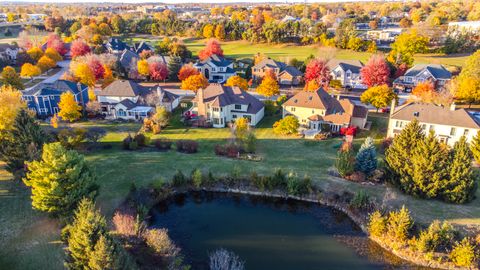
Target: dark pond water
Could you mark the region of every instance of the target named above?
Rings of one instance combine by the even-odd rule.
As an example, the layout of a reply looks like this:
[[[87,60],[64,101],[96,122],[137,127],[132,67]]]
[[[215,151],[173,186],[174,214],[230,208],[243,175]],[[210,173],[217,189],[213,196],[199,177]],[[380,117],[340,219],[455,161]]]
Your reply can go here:
[[[234,252],[244,261],[247,270],[274,269],[278,270],[341,269],[422,269],[408,265],[380,248],[368,239],[364,233],[344,214],[329,207],[289,200],[264,198],[252,196],[200,192],[176,196],[161,203],[151,210],[152,227],[168,228],[171,238],[182,248],[182,252],[194,269],[208,269],[208,254],[219,248],[225,248]]]

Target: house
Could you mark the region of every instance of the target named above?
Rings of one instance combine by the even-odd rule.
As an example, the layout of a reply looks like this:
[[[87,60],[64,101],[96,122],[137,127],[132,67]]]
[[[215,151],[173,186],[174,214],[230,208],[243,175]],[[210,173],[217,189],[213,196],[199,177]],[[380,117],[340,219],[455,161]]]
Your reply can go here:
[[[14,45],[11,45],[6,43],[2,43],[1,45],[0,43],[0,59],[7,63],[8,64],[15,64],[17,55],[19,51],[19,50],[18,46]]]
[[[245,118],[249,120],[250,125],[254,126],[258,124],[264,115],[264,104],[258,99],[237,87],[227,87],[217,83],[213,83],[204,89],[199,89],[196,94],[196,96],[193,100],[192,112],[198,115],[201,119],[217,128],[225,127],[228,122],[232,122],[239,118]]]
[[[105,43],[105,47],[109,53],[115,54],[119,54],[123,52],[126,48],[126,50],[131,50],[131,47],[124,42],[117,38],[110,38],[106,44]]]
[[[327,65],[330,71],[331,79],[340,81],[342,87],[347,88],[365,89],[367,88],[362,82],[361,74],[361,70],[363,66],[362,62],[358,60],[341,60],[333,59],[328,61]]]
[[[132,51],[127,49],[124,49],[118,58],[119,63],[121,67],[124,70],[125,74],[127,77],[132,69],[136,70],[137,63],[140,59],[139,55]]]
[[[53,115],[59,112],[59,108],[58,104],[60,101],[60,97],[62,93],[71,92],[74,96],[76,101],[79,105],[84,106],[88,103],[89,99],[88,94],[88,86],[78,83],[66,80],[58,80],[53,83],[42,83],[39,85],[29,89],[22,91],[22,99],[26,101],[28,109],[35,111],[39,117],[44,117]]]
[[[355,104],[350,99],[342,99],[333,97],[321,88],[316,91],[301,91],[287,101],[282,105],[283,109],[283,116],[292,115],[298,119],[301,125],[309,129],[317,130],[321,131],[327,124],[330,130],[337,133],[342,127],[355,126],[362,129],[366,127],[368,113],[368,109],[364,106]]]
[[[451,146],[463,136],[466,136],[468,142],[471,142],[480,129],[480,113],[456,108],[455,103],[448,107],[438,106],[433,104],[415,103],[408,103],[397,108],[396,109],[393,103],[390,113],[387,136],[391,138],[400,133],[403,128],[409,123],[415,119],[417,119],[424,132],[434,131],[439,140]]]
[[[475,34],[480,32],[480,21],[460,21],[458,22],[449,22],[448,25],[448,32],[455,35],[456,34],[464,32],[472,34]]]
[[[439,64],[418,64],[407,70],[405,74],[394,80],[393,85],[394,89],[401,91],[410,92],[418,83],[425,82],[429,81],[434,84],[435,89],[441,89],[445,87],[446,83],[450,81],[452,77],[451,73],[443,66]]]
[[[130,119],[139,120],[145,118],[152,112],[156,106],[163,106],[169,111],[174,110],[179,104],[180,100],[179,96],[166,90],[165,90],[158,86],[150,87],[142,86],[131,80],[116,80],[102,90],[97,94],[97,98],[101,105],[103,113],[109,117],[116,119]]]
[[[289,66],[282,62],[276,61],[272,59],[267,58],[252,67],[252,76],[253,80],[258,81],[262,79],[265,76],[266,72],[273,72],[278,79],[280,84],[285,85],[299,85],[303,80],[303,73],[293,66]]]
[[[209,82],[224,83],[227,79],[236,74],[236,73],[233,67],[233,62],[223,57],[214,54],[202,61],[195,63],[194,66],[202,74],[207,78]]]
[[[139,54],[144,51],[154,51],[153,47],[152,47],[145,42],[146,41],[140,41],[142,42],[135,43],[132,49],[136,54]]]

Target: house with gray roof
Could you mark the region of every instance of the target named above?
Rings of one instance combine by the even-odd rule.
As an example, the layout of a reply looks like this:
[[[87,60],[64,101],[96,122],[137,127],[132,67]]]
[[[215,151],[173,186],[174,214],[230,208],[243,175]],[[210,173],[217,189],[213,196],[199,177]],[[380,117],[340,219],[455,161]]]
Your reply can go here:
[[[303,80],[303,73],[293,66],[290,66],[282,62],[276,61],[268,57],[252,67],[252,79],[256,81],[260,81],[265,75],[269,71],[274,73],[280,84],[285,85],[299,85]]]
[[[6,43],[2,43],[1,45],[0,43],[0,59],[1,59],[8,64],[15,64],[17,55],[19,51],[19,50],[18,46],[14,45],[11,45]]]
[[[222,83],[226,82],[227,79],[237,74],[236,73],[233,66],[233,62],[223,57],[214,54],[208,58],[202,61],[195,63],[194,66],[197,70],[207,78],[209,82]]]
[[[118,58],[118,61],[121,67],[124,72],[124,76],[128,77],[129,74],[132,69],[136,69],[136,67],[137,63],[140,59],[139,55],[132,51],[127,49],[124,49]]]
[[[394,138],[409,123],[416,118],[426,135],[432,130],[440,141],[452,146],[463,136],[467,137],[467,142],[471,142],[480,129],[480,113],[458,108],[453,104],[449,107],[435,105],[424,103],[409,103],[395,108],[394,102],[391,109],[387,135],[387,137]]]
[[[163,106],[169,111],[174,110],[179,104],[180,100],[180,96],[166,90],[157,85],[158,86],[144,86],[130,80],[116,80],[96,94],[97,98],[101,105],[103,113],[108,117],[116,119],[130,119],[139,120],[144,118],[154,111],[155,107],[159,106]]]
[[[418,83],[427,82],[431,82],[437,90],[444,88],[447,83],[451,80],[452,76],[450,72],[442,65],[438,64],[418,64],[407,70],[405,74],[394,80],[393,85],[394,89],[401,91],[410,92]]]
[[[29,89],[22,91],[22,99],[26,101],[28,109],[36,112],[37,116],[42,117],[51,116],[59,112],[59,108],[58,104],[60,101],[60,96],[64,93],[68,92],[72,93],[76,101],[79,105],[84,106],[88,103],[89,99],[88,94],[88,86],[68,80],[58,80],[53,83],[42,83]]]
[[[191,110],[193,113],[198,115],[201,120],[207,123],[211,123],[214,127],[218,128],[225,127],[229,122],[233,122],[238,118],[246,118],[253,127],[260,122],[264,115],[264,104],[255,97],[237,87],[230,87],[216,83],[212,83],[204,89],[199,89],[193,101],[193,106]]]
[[[125,49],[128,50],[132,50],[132,48],[127,44],[121,40],[113,37],[112,39],[111,37],[105,45],[106,50],[107,49],[109,53],[115,54],[119,54],[123,52]]]
[[[153,47],[149,45],[149,44],[144,41],[142,41],[134,44],[133,48],[130,48],[137,54],[139,54],[143,52],[144,51],[154,51]]]
[[[330,75],[332,80],[338,80],[342,86],[342,87],[346,88],[357,89],[366,89],[367,87],[362,83],[361,72],[362,67],[364,66],[362,62],[358,60],[348,60],[332,59],[327,62],[327,66],[330,71]]]

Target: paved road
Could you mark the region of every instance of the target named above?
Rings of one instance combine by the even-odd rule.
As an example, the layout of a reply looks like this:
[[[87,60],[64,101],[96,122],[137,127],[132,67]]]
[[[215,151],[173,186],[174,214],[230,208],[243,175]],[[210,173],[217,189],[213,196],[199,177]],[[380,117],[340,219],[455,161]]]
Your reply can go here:
[[[61,69],[56,73],[48,77],[42,81],[41,81],[35,85],[30,87],[24,90],[28,90],[33,88],[40,84],[54,83],[58,80],[68,71],[70,63],[70,60],[64,60],[57,63],[57,64]]]

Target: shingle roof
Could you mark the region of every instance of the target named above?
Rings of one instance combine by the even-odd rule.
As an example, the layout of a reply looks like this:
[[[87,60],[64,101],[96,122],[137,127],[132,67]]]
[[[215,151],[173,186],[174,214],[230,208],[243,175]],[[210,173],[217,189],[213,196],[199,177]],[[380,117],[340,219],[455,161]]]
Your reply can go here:
[[[30,89],[26,90],[21,93],[24,95],[59,95],[65,92],[70,92],[74,94],[78,94],[80,92],[78,88],[78,83],[76,82],[65,80],[58,80],[53,83],[42,83]],[[81,83],[81,90],[87,88],[87,86]]]
[[[470,112],[464,109],[451,110],[448,108],[432,104],[416,103],[409,103],[399,107],[391,114],[391,119],[410,121],[416,118],[419,122],[433,124],[471,128],[480,129],[480,125]]]
[[[130,50],[131,48],[124,42],[117,38],[110,38],[107,44],[105,45],[109,48],[113,50],[122,51],[125,49],[126,49]]]
[[[265,104],[253,96],[237,87],[229,87],[221,85],[222,84],[212,83],[204,89],[199,91],[203,92],[203,100],[205,103],[209,103],[213,106],[220,107],[236,104],[248,105],[247,113],[255,114],[263,108]],[[193,100],[198,102],[199,96],[199,92],[197,92],[197,96]]]
[[[267,68],[277,68],[281,70],[281,71],[284,70],[287,65],[285,63],[276,61],[270,58],[269,58],[262,60],[262,61],[254,66],[254,68],[260,69]]]
[[[145,87],[138,84],[133,81],[129,80],[116,80],[110,84],[105,88],[98,93],[97,96],[108,96],[129,97],[133,97],[143,95],[151,91],[151,88]]]
[[[130,68],[130,66],[134,60],[139,60],[140,58],[137,54],[129,50],[126,49],[125,48],[119,58],[119,61],[122,67],[126,68]]]
[[[144,41],[140,41],[142,42],[135,43],[133,47],[133,50],[138,54],[146,50],[148,50],[152,51],[154,49]]]
[[[7,43],[0,43],[0,51],[4,51],[8,48],[13,49],[11,50],[18,49],[18,46],[9,44]]]
[[[332,59],[327,62],[327,66],[328,66],[330,70],[332,70],[339,66],[345,71],[350,70],[353,72],[351,73],[359,74],[362,67],[363,67],[363,63],[361,61],[357,60],[344,60],[336,59]]]
[[[303,76],[303,73],[296,68],[297,67],[291,66],[286,66],[284,70],[280,73],[287,73],[294,77],[301,76]]]
[[[127,110],[129,110],[137,106],[138,105],[129,99],[124,99],[118,104],[121,104],[125,106]]]
[[[407,70],[404,76],[415,76],[420,73],[426,69],[437,79],[449,79],[452,77],[451,73],[447,70],[446,70],[444,66],[439,64],[418,64]]]
[[[232,61],[229,60],[223,57],[213,54],[208,58],[195,64],[197,66],[202,66],[210,62],[214,64],[215,66],[220,67],[226,67],[232,64]]]

